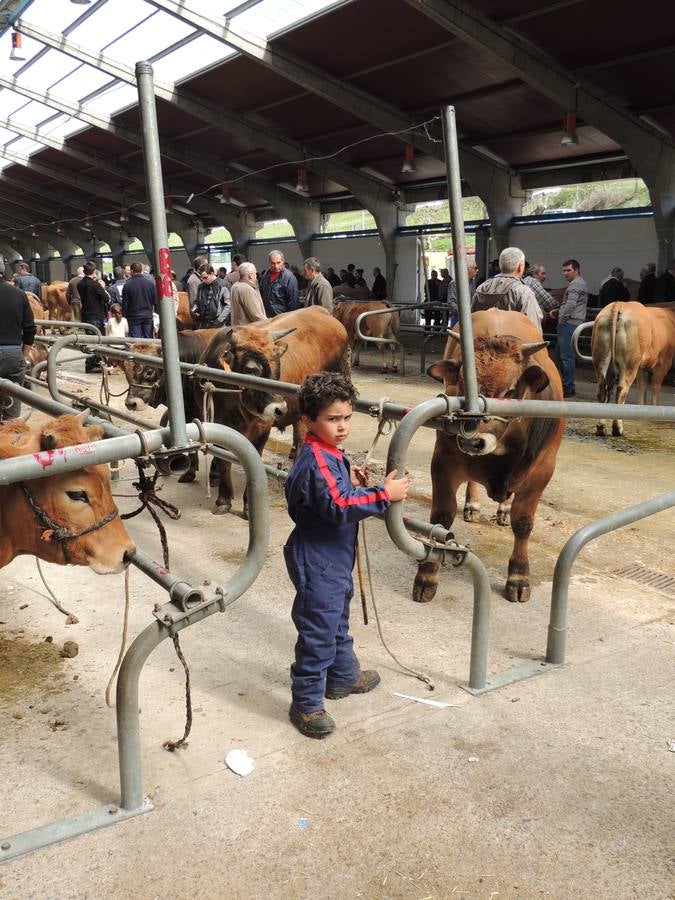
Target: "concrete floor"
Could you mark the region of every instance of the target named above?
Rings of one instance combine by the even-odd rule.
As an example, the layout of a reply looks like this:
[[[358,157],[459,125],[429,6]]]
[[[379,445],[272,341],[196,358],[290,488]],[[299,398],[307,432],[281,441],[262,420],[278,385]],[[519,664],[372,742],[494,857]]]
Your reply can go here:
[[[611,574],[632,561],[675,577],[673,514],[667,512],[592,543],[581,555],[572,581],[568,665],[477,698],[460,689],[468,674],[472,591],[464,573],[446,571],[435,602],[420,606],[409,601],[415,564],[393,548],[380,521],[367,524],[378,606],[387,642],[404,663],[431,675],[435,692],[400,672],[383,649],[374,624],[363,626],[357,602],[351,624],[361,662],[382,672],[382,685],[370,695],[326,702],[339,731],[321,743],[302,738],[288,723],[288,669],[295,637],[289,613],[293,593],[280,554],[290,526],[279,486],[270,486],[272,533],[269,558],[255,586],[229,609],[182,633],[181,642],[192,672],[194,723],[188,748],[169,755],[160,744],[182,734],[184,703],[181,669],[167,642],[150,657],[141,682],[144,783],[155,807],[152,813],[0,865],[0,897],[5,898],[365,898],[672,897],[673,727],[672,714],[673,596]],[[49,583],[81,621],[69,627],[47,601],[32,558],[19,558],[4,570],[0,636],[1,834],[8,835],[118,799],[115,716],[104,703],[105,686],[117,655],[122,621],[123,577],[102,578],[82,569],[44,566]],[[496,508],[487,500],[481,523],[456,523],[456,534],[485,560],[494,586],[489,672],[544,657],[553,565],[569,534],[600,515],[674,488],[675,428],[627,422],[625,439],[595,439],[593,423],[573,420],[562,446],[555,476],[543,498],[531,547],[534,595],[530,604],[510,604],[500,598],[511,542],[510,532],[489,522]],[[211,518],[203,486],[164,481],[164,493],[184,511],[180,522],[167,521],[174,570],[189,579],[225,581],[243,558],[247,525],[238,515]],[[367,352],[354,379],[366,396],[418,402],[436,394],[436,384],[421,377],[379,377]],[[425,429],[414,439],[409,465],[414,480],[409,512],[428,518],[432,433]],[[165,597],[136,570],[131,575],[130,635],[134,636],[150,622],[152,605]],[[243,779],[226,769],[223,758],[234,746],[246,748],[257,764],[253,775]],[[140,546],[158,558],[161,549],[151,522],[139,516],[128,524]],[[359,416],[349,446],[352,457],[363,455],[374,435],[374,421]],[[396,692],[452,703],[442,710],[393,696]],[[63,660],[57,651],[66,639],[79,643],[79,656]],[[276,439],[265,457],[283,461],[285,438]],[[595,388],[581,378],[579,396],[591,400]],[[114,491],[130,495],[130,481],[122,480]],[[133,499],[118,499],[122,511],[134,508]],[[671,388],[663,402],[675,403]]]

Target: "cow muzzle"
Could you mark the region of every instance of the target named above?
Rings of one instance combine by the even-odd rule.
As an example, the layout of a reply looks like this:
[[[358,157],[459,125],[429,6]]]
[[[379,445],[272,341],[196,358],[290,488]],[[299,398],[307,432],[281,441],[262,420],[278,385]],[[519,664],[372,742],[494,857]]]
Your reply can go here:
[[[127,395],[125,399],[125,405],[127,409],[134,411],[140,411],[144,409],[147,405],[145,401],[141,398],[137,396],[131,396]]]
[[[266,405],[263,410],[262,417],[265,421],[271,422],[276,425],[279,422],[287,415],[287,403],[282,400],[280,401],[274,401]]]
[[[490,433],[479,433],[474,437],[470,438],[457,434],[457,444],[460,451],[472,456],[480,456],[492,454],[496,449],[498,444],[498,440],[496,436]]]

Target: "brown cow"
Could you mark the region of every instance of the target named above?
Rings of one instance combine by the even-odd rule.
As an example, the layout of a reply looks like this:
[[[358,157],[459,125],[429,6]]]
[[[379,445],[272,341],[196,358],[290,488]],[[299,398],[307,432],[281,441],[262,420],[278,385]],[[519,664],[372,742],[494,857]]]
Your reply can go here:
[[[40,320],[48,318],[48,316],[44,309],[40,300],[35,294],[29,291],[25,291],[37,328],[37,333],[43,333],[43,328],[38,325]]]
[[[340,283],[340,284],[333,286],[333,297],[335,298],[341,296],[345,297],[350,300],[367,300],[373,296],[367,287],[356,286],[352,287],[348,284],[344,283]]]
[[[592,329],[592,355],[598,386],[598,402],[610,402],[613,389],[616,403],[624,403],[636,376],[638,381],[638,402],[643,405],[646,399],[647,371],[651,373],[652,403],[658,404],[662,382],[670,370],[675,352],[675,309],[646,306],[636,301],[621,302],[617,301],[603,308],[596,318]],[[612,425],[612,434],[619,437],[623,434],[622,420],[614,419]],[[606,424],[601,421],[596,425],[596,435],[606,436]]]
[[[149,405],[154,408],[167,403],[166,388],[164,370],[143,362],[126,359],[123,363],[123,368],[129,387],[125,402],[126,408],[138,412]],[[178,341],[179,361],[189,363],[197,363],[210,340],[218,333],[219,329],[201,329],[194,331],[178,332]],[[181,375],[185,416],[187,421],[197,418],[202,418],[202,408],[195,405],[193,387],[187,375]],[[155,356],[161,358],[161,345],[139,342],[131,345],[128,350],[139,354]],[[198,468],[198,457],[196,453],[190,455],[190,469],[179,477],[179,482],[184,483],[194,481]],[[167,424],[164,418],[161,423]]]
[[[299,385],[307,375],[323,371],[332,371],[350,375],[348,336],[344,327],[322,307],[315,306],[290,312],[248,326],[222,329],[219,335],[212,340],[201,359],[203,365]],[[214,420],[237,430],[250,440],[261,455],[272,427],[284,428],[290,424],[294,429],[294,445],[299,442],[299,412],[296,399],[290,396],[285,401],[276,399],[272,391],[248,388],[237,393],[214,393]],[[220,474],[220,489],[213,512],[222,515],[231,509],[233,494],[230,463],[219,460]],[[202,388],[196,384],[198,402],[201,406]],[[243,509],[246,514],[246,496]]]
[[[385,314],[374,316],[369,316],[362,321],[361,330],[363,334],[376,338],[384,338],[393,343],[376,344],[378,351],[382,356],[382,373],[388,373],[388,354],[391,353],[391,370],[395,373],[398,369],[396,354],[396,346],[401,314],[393,311],[390,315]],[[333,314],[344,326],[348,334],[353,353],[353,367],[358,366],[360,361],[360,350],[363,342],[356,334],[356,321],[360,314],[381,309],[393,309],[392,304],[387,301],[372,300],[363,302],[345,301],[334,301]]]
[[[178,305],[176,313],[177,327],[180,330],[190,330],[194,328],[194,322],[190,313],[190,311],[187,292],[178,291]]]
[[[484,484],[490,498],[502,504],[512,494],[511,525],[515,538],[504,595],[509,601],[526,601],[530,598],[528,543],[540,497],[554,472],[557,453],[566,423],[560,419],[519,418],[504,420],[489,420],[481,424],[478,434],[473,439],[438,431],[431,465],[432,487],[431,521],[450,529],[457,511],[457,489],[466,481]],[[472,314],[478,386],[480,392],[490,398],[562,400],[562,386],[558,372],[548,354],[537,330],[530,320],[519,312],[490,309]],[[428,374],[443,382],[448,396],[462,396],[464,391],[460,345],[457,327],[449,335],[443,360],[429,367]],[[432,600],[438,588],[439,563],[421,562],[415,579],[413,599],[421,603]]]
[[[40,479],[0,486],[0,567],[5,566],[18,555],[30,554],[50,562],[88,565],[99,574],[113,574],[121,571],[127,566],[127,555],[136,549],[119,517],[111,494],[108,467],[104,465],[91,465],[76,471],[59,473]],[[4,459],[33,453],[45,468],[50,465],[56,453],[67,456],[67,448],[73,445],[87,445],[101,437],[104,431],[98,426],[85,426],[81,423],[87,412],[78,416],[64,415],[32,431],[23,420],[10,420],[0,425],[0,458]],[[57,526],[69,530],[60,541],[54,530]]]
[[[74,321],[73,312],[67,298],[66,294],[68,283],[60,281],[55,281],[46,286],[47,306],[50,319],[62,321]]]

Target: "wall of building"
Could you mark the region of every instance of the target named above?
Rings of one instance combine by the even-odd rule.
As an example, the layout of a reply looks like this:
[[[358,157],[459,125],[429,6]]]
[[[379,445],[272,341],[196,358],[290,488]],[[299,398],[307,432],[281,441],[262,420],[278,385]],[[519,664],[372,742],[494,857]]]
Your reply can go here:
[[[561,274],[561,263],[569,257],[579,259],[582,273],[592,293],[597,293],[601,282],[608,276],[612,268],[618,266],[623,268],[626,278],[639,279],[639,271],[647,262],[657,262],[657,244],[653,218],[600,219],[586,222],[565,222],[511,227],[510,236],[512,244],[522,248],[531,263],[543,263],[547,270],[546,287],[560,287],[566,284]]]

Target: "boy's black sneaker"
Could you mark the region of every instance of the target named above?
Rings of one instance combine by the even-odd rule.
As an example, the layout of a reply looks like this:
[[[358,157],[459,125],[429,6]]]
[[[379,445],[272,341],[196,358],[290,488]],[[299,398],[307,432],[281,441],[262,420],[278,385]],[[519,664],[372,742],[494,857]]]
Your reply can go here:
[[[362,694],[372,691],[381,681],[379,674],[374,670],[367,670],[362,671],[357,681],[352,684],[333,686],[326,686],[325,697],[329,699],[341,699],[352,694]]]
[[[320,739],[325,737],[334,731],[336,727],[335,721],[332,718],[324,709],[307,713],[302,713],[292,703],[289,710],[289,716],[290,720],[301,733],[306,736]]]

